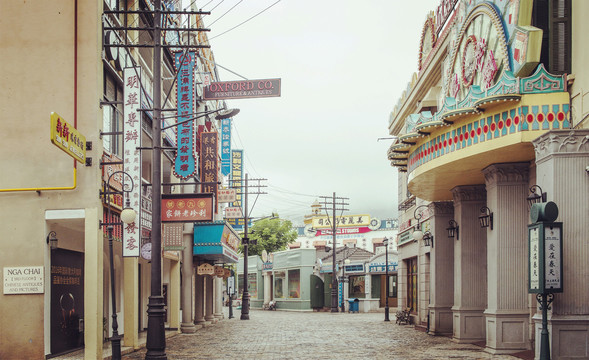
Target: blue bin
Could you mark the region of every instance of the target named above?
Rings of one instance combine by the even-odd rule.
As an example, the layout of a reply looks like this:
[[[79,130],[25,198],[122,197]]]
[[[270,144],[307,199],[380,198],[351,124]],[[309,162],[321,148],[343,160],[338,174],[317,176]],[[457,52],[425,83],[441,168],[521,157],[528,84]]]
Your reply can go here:
[[[351,313],[355,312],[358,313],[359,311],[359,299],[355,298],[351,298],[348,300],[349,304],[349,312]]]

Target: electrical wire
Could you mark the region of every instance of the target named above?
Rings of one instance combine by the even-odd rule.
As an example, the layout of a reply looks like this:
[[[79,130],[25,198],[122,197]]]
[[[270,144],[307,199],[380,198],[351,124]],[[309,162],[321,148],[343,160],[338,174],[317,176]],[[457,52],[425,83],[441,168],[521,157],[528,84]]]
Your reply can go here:
[[[236,7],[244,0],[240,0],[240,1],[223,14],[218,18],[208,25],[210,27],[215,23],[221,19]]]
[[[208,39],[209,41],[213,39],[217,38],[237,28],[253,19],[269,9],[278,3],[283,0],[277,0],[277,1],[251,17],[239,24],[213,37]]]

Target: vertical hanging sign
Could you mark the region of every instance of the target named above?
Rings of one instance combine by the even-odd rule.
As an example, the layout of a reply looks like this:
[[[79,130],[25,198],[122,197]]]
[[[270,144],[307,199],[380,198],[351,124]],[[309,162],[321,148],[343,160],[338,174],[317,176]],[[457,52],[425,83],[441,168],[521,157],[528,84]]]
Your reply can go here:
[[[224,176],[228,176],[230,172],[231,166],[231,119],[222,119],[221,134],[221,171]]]
[[[241,208],[242,204],[242,190],[243,168],[242,157],[243,159],[243,150],[231,150],[231,177],[232,181],[230,186],[236,190],[236,198],[232,205],[233,207],[237,207]],[[227,219],[227,222],[232,225],[234,229],[240,229],[244,223],[244,219]]]
[[[175,66],[177,70],[177,76],[176,80],[177,86],[177,114],[178,122],[186,121],[193,117],[194,109],[194,78],[195,54],[192,50],[188,52],[179,52],[175,53]],[[175,176],[184,180],[195,174],[196,170],[194,151],[194,121],[188,121],[177,126],[177,152],[175,160],[174,171]]]
[[[139,112],[141,101],[141,67],[124,68],[124,122],[123,127],[124,131],[123,144],[124,159],[123,164],[123,170],[132,178],[134,186],[130,192],[124,192],[124,195],[129,197],[130,204],[136,213],[136,218],[133,223],[124,225],[123,236],[123,257],[139,257],[140,236],[141,198],[141,157],[140,150],[137,148],[141,146],[141,117]],[[130,181],[126,175],[123,178],[123,189],[128,190],[131,186]],[[123,206],[126,204],[126,199],[124,199]]]
[[[201,135],[201,150],[200,154],[201,158],[200,162],[201,166],[201,182],[203,183],[202,190],[203,193],[213,193],[215,200],[217,196],[218,161],[218,138],[216,132],[203,132]]]

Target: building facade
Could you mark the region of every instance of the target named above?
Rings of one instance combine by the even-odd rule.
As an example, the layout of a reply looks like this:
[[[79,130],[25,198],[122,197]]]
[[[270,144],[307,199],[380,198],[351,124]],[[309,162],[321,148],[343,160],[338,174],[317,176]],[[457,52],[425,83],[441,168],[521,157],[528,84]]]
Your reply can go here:
[[[423,26],[417,69],[391,114],[388,132],[398,139],[387,151],[391,164],[399,169],[399,306],[411,308],[415,325],[428,326],[430,333],[448,335],[458,342],[485,342],[487,352],[507,353],[533,349],[539,358],[541,318],[536,297],[529,289],[535,275],[528,242],[528,225],[532,223],[527,198],[536,193],[542,200],[554,202],[559,208],[557,221],[562,222],[562,261],[565,265],[559,277],[564,292],[555,294],[549,315],[549,329],[552,358],[589,358],[589,310],[584,300],[589,291],[584,263],[589,249],[583,239],[583,223],[588,206],[584,201],[589,183],[586,166],[589,147],[587,140],[587,91],[589,79],[585,65],[588,49],[581,36],[588,30],[584,16],[589,10],[589,3],[572,0],[519,0],[469,1],[441,0],[439,6],[427,16]],[[418,229],[421,236],[412,235]]]
[[[118,44],[154,44],[151,32],[117,30],[126,24],[147,28],[153,20],[151,1],[75,1],[1,3],[0,10],[7,20],[0,23],[0,33],[15,35],[1,37],[0,45],[3,55],[0,77],[2,84],[0,106],[11,121],[5,123],[9,139],[2,144],[0,156],[8,171],[0,175],[0,213],[6,226],[0,258],[5,276],[4,290],[0,304],[0,358],[21,358],[40,359],[83,348],[85,359],[102,359],[104,343],[112,336],[112,315],[116,313],[123,347],[139,348],[139,334],[147,328],[147,308],[152,272],[150,258],[151,214],[152,155],[152,118],[154,75],[153,48],[126,48],[111,46]],[[196,254],[193,223],[165,225],[163,229],[161,277],[166,329],[180,331],[181,325],[193,326],[199,303],[206,316],[220,317],[221,276],[196,274],[196,265],[235,262],[228,259],[215,260],[208,254]],[[164,151],[162,157],[162,194],[202,192],[198,186],[180,186],[181,182],[199,182],[199,170],[187,178],[178,177],[177,160],[172,152]],[[176,74],[175,55],[169,47],[163,50],[161,73],[162,108],[175,109],[178,103],[173,91]],[[202,94],[201,74],[208,73],[214,81],[217,77],[211,50],[203,49],[193,65],[200,89],[193,89],[196,95]],[[128,197],[142,216],[135,220],[133,229],[124,228],[119,217]],[[203,116],[194,124],[195,139],[200,139],[200,132],[216,133],[222,124],[210,116]],[[193,103],[195,113],[220,109],[225,105],[218,101],[199,101]],[[170,128],[161,133],[164,147],[177,147],[176,129]],[[113,267],[110,263],[109,238],[105,224],[113,224]],[[177,33],[162,40],[164,45],[181,44]],[[125,68],[133,67],[135,82],[126,81]],[[173,125],[176,118],[166,111],[163,126]],[[198,33],[192,43],[207,44],[206,35]],[[144,10],[142,15],[115,13],[122,10]],[[168,13],[165,24],[179,23],[180,19]],[[137,87],[138,97],[126,97],[129,87]],[[130,177],[137,195],[128,192]],[[125,108],[132,103],[136,106],[132,113]],[[199,22],[198,16],[194,15],[192,25]],[[205,292],[215,297],[204,299]],[[197,143],[193,155],[198,158]],[[114,284],[109,281],[114,270]],[[50,32],[45,25],[52,22]],[[128,177],[122,171],[135,174]],[[132,229],[134,237],[128,240]]]

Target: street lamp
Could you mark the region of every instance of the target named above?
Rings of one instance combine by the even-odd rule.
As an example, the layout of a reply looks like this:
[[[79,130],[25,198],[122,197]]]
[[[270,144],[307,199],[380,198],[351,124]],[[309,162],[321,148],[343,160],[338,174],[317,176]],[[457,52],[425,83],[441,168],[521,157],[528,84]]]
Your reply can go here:
[[[131,183],[130,190],[125,183],[122,191],[128,193],[133,191],[134,185],[132,177],[126,172],[120,170],[114,172],[108,177],[103,194],[106,198],[107,212],[107,222],[99,224],[101,227],[106,225],[108,234],[109,244],[110,279],[111,287],[112,309],[112,335],[111,339],[112,359],[117,360],[121,359],[121,338],[118,332],[118,327],[116,305],[116,296],[114,260],[113,241],[113,233],[114,225],[130,224],[134,222],[136,218],[136,212],[130,207],[130,200],[128,196],[126,198],[126,204],[120,215],[121,222],[112,222],[111,216],[110,193],[110,180],[114,175],[119,174],[125,175],[130,179]]]
[[[386,236],[383,240],[383,243],[385,247],[385,280],[386,284],[385,286],[386,290],[385,299],[385,316],[384,321],[390,321],[389,316],[389,304],[388,300],[389,296],[389,285],[388,264],[388,246],[389,240]]]

